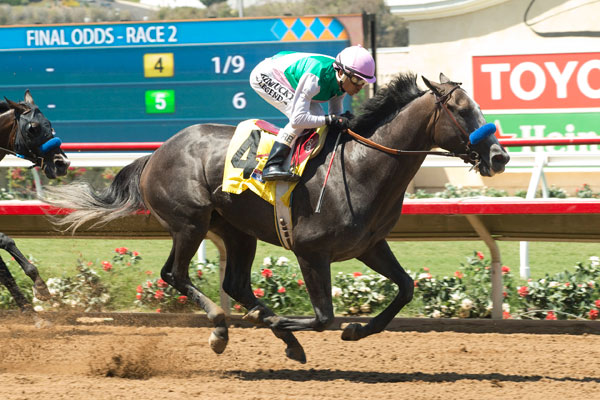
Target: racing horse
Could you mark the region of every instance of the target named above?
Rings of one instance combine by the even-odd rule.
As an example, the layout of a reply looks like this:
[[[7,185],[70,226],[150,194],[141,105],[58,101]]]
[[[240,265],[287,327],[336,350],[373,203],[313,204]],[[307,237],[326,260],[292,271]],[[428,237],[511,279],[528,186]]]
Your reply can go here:
[[[423,78],[428,90],[419,89],[415,73],[399,75],[366,102],[361,113],[351,121],[351,131],[362,135],[362,142],[344,134],[339,142],[329,134],[322,152],[309,162],[299,183],[294,190],[292,204],[293,246],[315,314],[313,318],[284,317],[275,314],[253,294],[250,277],[258,239],[280,246],[273,218],[273,206],[247,190],[238,195],[222,192],[225,155],[235,127],[217,124],[201,124],[187,127],[169,139],[152,154],[138,159],[122,169],[108,188],[98,193],[85,182],[47,189],[48,201],[55,206],[76,210],[60,221],[66,229],[75,230],[85,223],[104,223],[140,210],[148,210],[172,236],[172,249],[161,271],[162,278],[206,311],[215,328],[208,339],[213,351],[220,354],[227,346],[228,334],[224,311],[191,283],[188,273],[189,262],[208,232],[222,238],[226,251],[226,267],[223,290],[248,310],[244,318],[257,324],[271,328],[274,334],[286,343],[286,356],[300,362],[306,362],[304,350],[292,332],[300,330],[322,331],[332,323],[334,316],[332,301],[330,263],[356,258],[397,285],[398,293],[387,307],[365,325],[351,324],[342,331],[342,340],[357,340],[381,331],[413,296],[413,281],[399,263],[385,240],[401,214],[405,191],[431,149],[440,147],[474,165],[481,175],[488,176],[503,172],[510,157],[494,135],[488,135],[476,144],[470,142],[468,134],[486,124],[480,108],[457,83],[440,74],[440,84]],[[328,160],[336,148],[339,155],[332,164],[320,214],[314,212],[328,168]],[[398,149],[394,155],[378,148]]]
[[[66,175],[70,162],[60,147],[61,143],[59,138],[55,136],[50,122],[43,114],[35,104],[31,93],[27,90],[24,97],[24,101],[19,103],[6,99],[0,103],[0,161],[9,153],[32,162],[32,167],[38,167],[43,170],[47,178],[51,179]],[[16,261],[33,282],[34,295],[41,300],[47,300],[51,297],[48,289],[35,266],[30,263],[17,247],[13,239],[0,232],[0,248],[7,251]],[[0,257],[0,283],[6,287],[19,307],[23,311],[32,311],[32,305],[20,290],[4,261]]]

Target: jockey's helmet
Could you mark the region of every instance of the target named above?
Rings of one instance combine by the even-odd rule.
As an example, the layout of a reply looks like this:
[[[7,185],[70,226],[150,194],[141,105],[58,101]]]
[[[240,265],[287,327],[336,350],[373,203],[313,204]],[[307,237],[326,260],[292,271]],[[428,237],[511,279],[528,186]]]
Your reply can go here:
[[[353,77],[357,77],[362,79],[368,83],[373,83],[376,81],[375,72],[375,62],[370,52],[360,45],[356,45],[345,48],[336,57],[335,66],[351,78]]]

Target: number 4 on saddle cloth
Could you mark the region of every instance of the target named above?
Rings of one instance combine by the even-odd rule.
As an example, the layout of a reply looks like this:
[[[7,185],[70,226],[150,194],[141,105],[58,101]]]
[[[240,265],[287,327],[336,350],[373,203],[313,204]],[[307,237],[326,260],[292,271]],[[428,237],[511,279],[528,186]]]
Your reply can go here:
[[[262,170],[266,163],[279,128],[263,120],[251,119],[242,122],[238,125],[228,147],[225,163],[222,191],[230,193],[241,194],[244,190],[249,189],[262,198],[275,206],[275,218],[279,229],[278,233],[282,244],[288,250],[291,246],[291,215],[290,208],[292,193],[298,182],[278,181],[262,181]],[[284,165],[289,165],[293,173],[301,176],[309,159],[317,155],[323,146],[327,131],[327,127],[322,127],[299,136],[292,145],[292,150]]]

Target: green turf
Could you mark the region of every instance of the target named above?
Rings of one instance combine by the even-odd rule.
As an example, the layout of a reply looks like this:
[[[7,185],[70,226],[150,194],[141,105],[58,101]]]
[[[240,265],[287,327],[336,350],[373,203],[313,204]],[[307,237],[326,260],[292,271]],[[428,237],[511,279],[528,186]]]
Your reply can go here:
[[[139,252],[143,258],[142,263],[143,268],[158,273],[169,254],[171,245],[170,240],[138,240],[64,239],[17,239],[17,244],[25,255],[33,255],[37,262],[44,278],[74,271],[77,259],[99,263],[105,260],[110,260],[114,254],[114,248],[125,247]],[[433,275],[450,275],[475,251],[482,251],[488,259],[491,255],[482,241],[439,241],[437,242],[390,242],[391,247],[400,263],[405,269],[416,270],[422,267],[429,267]],[[570,268],[578,262],[584,262],[591,256],[600,256],[600,244],[591,243],[541,242],[529,242],[529,258],[532,278],[542,277],[546,273],[553,274]],[[503,265],[509,266],[517,277],[520,263],[519,242],[498,242],[501,252]],[[294,254],[282,248],[259,242],[254,267],[258,269],[265,256],[285,256],[296,264]],[[332,264],[332,273],[345,272],[363,271],[366,267],[356,259]],[[207,259],[218,260],[218,252],[210,241],[207,246]]]

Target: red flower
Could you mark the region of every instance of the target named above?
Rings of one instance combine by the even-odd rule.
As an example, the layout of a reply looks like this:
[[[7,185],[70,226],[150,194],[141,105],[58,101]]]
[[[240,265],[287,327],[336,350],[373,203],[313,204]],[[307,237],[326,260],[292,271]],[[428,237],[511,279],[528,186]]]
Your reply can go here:
[[[154,298],[158,299],[159,300],[163,299],[165,294],[164,295],[164,291],[160,290],[157,290],[154,296]]]
[[[255,297],[259,298],[264,296],[264,290],[260,288],[258,288],[253,291]]]
[[[150,281],[147,281],[146,283],[148,288],[151,288],[153,285],[154,284]]]
[[[545,319],[548,320],[557,320],[557,318],[554,312],[552,311],[548,311],[548,312]]]
[[[140,254],[139,252],[135,251],[133,251],[132,254],[134,257],[138,257]]]
[[[509,294],[505,291],[503,291],[503,296],[505,299],[508,295]]]
[[[600,299],[597,299],[594,304],[595,304],[596,307],[600,309]]]
[[[113,267],[111,263],[107,261],[103,261],[102,263],[103,267],[103,270],[109,272]]]
[[[485,257],[483,253],[479,251],[477,251],[477,253],[476,253],[478,258],[482,260]]]
[[[198,269],[197,272],[197,274],[198,278],[202,278],[203,273],[202,270]]]
[[[414,280],[413,283],[414,281],[414,287],[418,287],[418,280]]]
[[[156,311],[157,313],[161,313],[161,309],[159,308],[157,308]]]
[[[138,293],[142,293],[143,291],[143,289],[142,285],[138,285],[136,289],[137,294]]]
[[[87,266],[90,266],[90,268],[93,264],[93,262],[89,261],[87,264]]]
[[[464,276],[464,274],[459,271],[455,271],[454,276],[460,279],[462,279]]]
[[[597,319],[599,315],[599,311],[595,309],[593,309],[589,311],[589,317],[592,321],[593,320]]]
[[[429,272],[430,269],[428,267],[424,267],[423,269],[425,272]]]
[[[139,293],[136,294],[136,299],[139,300],[141,300],[142,299],[142,295]]]
[[[521,297],[525,297],[529,294],[527,286],[522,286],[518,288],[518,293]]]
[[[303,286],[304,285],[304,281],[300,279],[298,279],[297,282],[299,286]]]
[[[144,274],[151,275],[152,275],[153,272],[149,270],[148,270],[144,272],[146,273]]]
[[[508,312],[504,311],[503,314],[503,319],[511,319],[511,314]]]
[[[286,291],[285,287],[281,287],[278,289],[278,293],[285,293]]]
[[[115,252],[121,255],[123,255],[127,253],[128,251],[129,250],[125,247],[119,247],[121,248],[117,248],[116,247]]]
[[[272,270],[268,269],[264,268],[261,273],[263,277],[267,278],[267,279],[272,277],[273,275],[273,274]]]
[[[360,272],[354,272],[353,275],[354,277],[358,277],[362,276],[362,273]]]
[[[178,297],[178,302],[182,304],[185,304],[187,301],[187,296],[183,295]]]
[[[241,310],[241,306],[240,304],[236,304],[235,303],[234,308],[236,311],[240,311]]]
[[[164,288],[168,287],[168,283],[161,278],[159,278],[157,282],[158,287],[163,288]]]
[[[501,268],[503,274],[506,274],[510,272],[510,268],[507,266],[502,266],[502,270]]]

